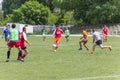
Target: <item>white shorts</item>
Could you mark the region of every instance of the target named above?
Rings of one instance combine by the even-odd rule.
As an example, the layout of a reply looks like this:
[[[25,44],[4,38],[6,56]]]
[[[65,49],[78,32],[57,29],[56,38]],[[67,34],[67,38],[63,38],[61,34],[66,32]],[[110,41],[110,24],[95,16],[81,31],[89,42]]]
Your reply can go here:
[[[46,34],[42,34],[42,36],[46,36]]]

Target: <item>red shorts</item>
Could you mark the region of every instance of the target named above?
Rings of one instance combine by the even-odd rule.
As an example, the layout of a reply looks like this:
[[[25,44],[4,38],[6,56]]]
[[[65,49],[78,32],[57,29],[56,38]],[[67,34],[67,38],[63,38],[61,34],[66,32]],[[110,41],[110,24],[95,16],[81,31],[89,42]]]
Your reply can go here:
[[[108,35],[108,32],[103,32],[104,35]]]
[[[10,41],[8,44],[9,47],[13,48],[15,46],[17,48],[21,47],[20,46],[20,42],[18,41]]]
[[[22,49],[26,47],[27,46],[23,43],[20,43],[21,50]]]

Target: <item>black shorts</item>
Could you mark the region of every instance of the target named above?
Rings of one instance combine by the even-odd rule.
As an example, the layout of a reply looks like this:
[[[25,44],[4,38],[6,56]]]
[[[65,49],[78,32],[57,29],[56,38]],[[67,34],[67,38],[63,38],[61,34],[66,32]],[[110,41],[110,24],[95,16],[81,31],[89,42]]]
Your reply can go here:
[[[98,46],[99,45],[102,44],[102,40],[99,40],[95,42]]]
[[[26,48],[28,47],[24,47],[24,48],[21,49],[23,50],[28,49]]]
[[[68,38],[69,36],[70,35],[66,35],[65,38]]]

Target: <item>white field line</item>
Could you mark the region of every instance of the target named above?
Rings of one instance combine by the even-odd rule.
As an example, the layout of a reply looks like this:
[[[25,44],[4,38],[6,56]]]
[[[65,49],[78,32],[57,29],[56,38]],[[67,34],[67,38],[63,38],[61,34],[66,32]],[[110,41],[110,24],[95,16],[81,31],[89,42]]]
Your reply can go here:
[[[120,80],[120,75],[112,75],[110,76],[102,76],[90,77],[77,78],[73,79],[65,79],[68,80],[91,80],[104,79],[117,78],[119,78]]]

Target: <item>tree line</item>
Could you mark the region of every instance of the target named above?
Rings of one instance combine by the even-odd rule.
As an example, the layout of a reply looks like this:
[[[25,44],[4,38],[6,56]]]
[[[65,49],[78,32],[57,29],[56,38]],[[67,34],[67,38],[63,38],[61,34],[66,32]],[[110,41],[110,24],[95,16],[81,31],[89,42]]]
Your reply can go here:
[[[36,25],[39,24],[45,25],[43,24],[49,24],[51,25],[57,22],[61,24],[67,25],[68,24],[98,24],[115,23],[119,23],[120,21],[120,0],[8,0],[3,0],[2,7],[3,12],[0,11],[0,23],[1,25],[6,23],[9,22],[14,22],[30,24]]]

